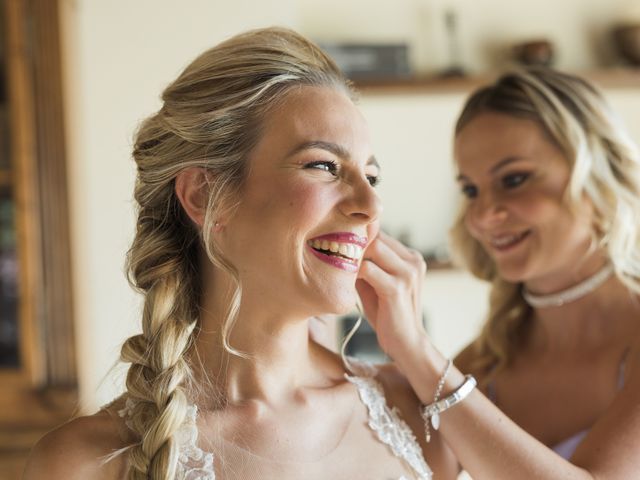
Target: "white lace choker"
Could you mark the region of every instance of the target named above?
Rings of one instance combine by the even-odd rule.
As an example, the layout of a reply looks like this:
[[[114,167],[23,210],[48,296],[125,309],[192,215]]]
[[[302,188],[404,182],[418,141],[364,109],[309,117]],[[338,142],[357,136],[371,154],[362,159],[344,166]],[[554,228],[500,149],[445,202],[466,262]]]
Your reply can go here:
[[[522,290],[522,294],[525,300],[531,307],[538,308],[558,307],[576,300],[586,295],[599,287],[610,277],[614,270],[613,265],[608,263],[594,274],[581,282],[565,290],[556,293],[543,295],[537,295],[530,292],[524,286]]]

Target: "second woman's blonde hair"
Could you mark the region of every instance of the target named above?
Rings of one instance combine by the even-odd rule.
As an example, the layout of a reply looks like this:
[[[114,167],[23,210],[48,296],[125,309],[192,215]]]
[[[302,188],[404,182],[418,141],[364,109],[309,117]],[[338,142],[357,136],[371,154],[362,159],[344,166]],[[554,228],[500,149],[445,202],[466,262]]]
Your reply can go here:
[[[575,212],[586,197],[593,205],[593,247],[604,251],[614,267],[616,275],[633,292],[640,292],[640,157],[636,146],[601,94],[582,78],[550,69],[534,67],[504,74],[493,84],[477,91],[468,99],[456,124],[455,133],[459,133],[473,120],[483,113],[493,112],[536,121],[548,138],[562,151],[571,169],[570,181],[565,193],[565,202]],[[521,295],[521,285],[508,282],[501,278],[493,261],[478,241],[471,236],[465,225],[466,206],[464,204],[451,232],[452,248],[457,258],[479,278],[492,282],[489,316],[476,343],[476,369],[498,368],[508,365],[513,357],[515,348],[525,340],[532,311]]]
[[[126,381],[129,415],[128,424],[139,440],[129,450],[129,478],[173,480],[179,467],[175,434],[184,421],[191,389],[191,367],[186,356],[195,335],[200,313],[202,285],[201,261],[205,252],[208,260],[231,275],[236,285],[223,326],[223,344],[229,351],[228,335],[240,305],[241,289],[238,273],[217,248],[211,234],[217,216],[240,200],[248,155],[260,138],[265,117],[292,88],[308,85],[336,88],[350,95],[352,91],[335,64],[316,46],[295,32],[277,27],[251,31],[234,37],[203,53],[164,91],[162,108],[142,123],[137,134],[133,155],[138,167],[134,196],[138,206],[136,234],[128,255],[128,273],[131,284],[144,295],[142,333],[128,339],[122,348],[121,359],[130,363]],[[198,231],[184,212],[174,190],[176,176],[188,167],[205,168],[210,179],[208,205],[202,230]]]

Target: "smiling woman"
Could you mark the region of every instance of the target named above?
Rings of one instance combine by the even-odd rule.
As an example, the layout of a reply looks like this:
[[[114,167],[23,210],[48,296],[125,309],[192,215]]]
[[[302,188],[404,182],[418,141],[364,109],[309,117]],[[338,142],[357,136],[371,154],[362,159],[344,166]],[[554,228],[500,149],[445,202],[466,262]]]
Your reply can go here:
[[[475,275],[492,283],[490,313],[479,337],[457,357],[456,364],[462,372],[474,374],[491,404],[478,393],[465,404],[468,411],[444,417],[443,423],[458,423],[445,435],[462,452],[464,439],[481,439],[500,453],[499,458],[483,448],[470,449],[458,458],[475,478],[531,478],[620,479],[637,478],[640,467],[637,446],[640,442],[640,327],[640,153],[600,93],[582,78],[545,68],[532,68],[505,74],[493,84],[477,90],[466,103],[456,125],[454,151],[460,187],[466,200],[452,234],[459,257]]]
[[[242,198],[228,218],[219,217],[218,221],[225,227],[218,233],[220,248],[239,272],[244,295],[248,298],[255,296],[262,298],[258,308],[283,316],[282,305],[287,303],[294,313],[296,305],[307,314],[340,313],[353,308],[357,299],[353,274],[357,272],[359,259],[347,258],[345,253],[357,246],[361,250],[377,235],[380,200],[372,187],[378,174],[378,168],[371,163],[372,155],[367,127],[362,116],[346,93],[331,88],[308,86],[289,92],[280,106],[271,111],[261,138],[247,158],[252,167],[244,181]],[[329,242],[328,249],[321,251],[313,249],[308,243],[323,239]],[[245,336],[238,327],[233,334],[238,337],[234,344],[240,344]]]
[[[226,479],[427,479],[441,471],[444,479],[455,476],[455,464],[440,462],[447,450],[440,440],[425,445],[418,398],[392,365],[374,367],[344,360],[310,339],[308,322],[312,316],[350,312],[361,295],[374,323],[386,324],[389,314],[417,318],[420,306],[415,300],[425,266],[421,258],[378,231],[381,206],[375,187],[379,174],[365,121],[354,104],[349,84],[322,50],[294,32],[273,27],[240,34],[202,54],[163,92],[163,108],[143,122],[137,134],[133,155],[137,165],[136,200],[138,204],[137,232],[127,260],[131,284],[145,296],[141,333],[128,339],[122,349],[122,360],[130,363],[125,394],[92,416],[76,419],[45,436],[34,450],[25,479]],[[390,291],[396,278],[402,279],[402,287],[393,298],[380,292]]]

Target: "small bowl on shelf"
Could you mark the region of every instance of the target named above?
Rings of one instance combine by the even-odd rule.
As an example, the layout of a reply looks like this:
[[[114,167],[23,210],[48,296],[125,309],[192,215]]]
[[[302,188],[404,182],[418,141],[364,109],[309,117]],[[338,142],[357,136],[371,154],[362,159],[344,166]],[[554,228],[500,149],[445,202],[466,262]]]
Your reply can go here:
[[[551,41],[543,38],[541,39],[536,39],[516,44],[513,48],[513,53],[516,60],[520,63],[524,65],[550,66],[553,62],[554,56],[554,47]]]
[[[618,53],[628,62],[635,66],[640,66],[640,23],[635,24],[623,24],[616,26],[613,30],[613,37]]]

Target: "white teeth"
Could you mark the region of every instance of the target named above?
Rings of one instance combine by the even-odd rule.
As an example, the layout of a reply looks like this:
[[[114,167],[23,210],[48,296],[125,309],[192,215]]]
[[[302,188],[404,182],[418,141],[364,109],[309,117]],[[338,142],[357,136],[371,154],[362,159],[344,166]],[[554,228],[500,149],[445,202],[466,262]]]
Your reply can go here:
[[[490,240],[491,244],[496,247],[500,248],[514,243],[524,237],[525,233],[518,235],[508,235],[499,237],[495,237]]]
[[[321,240],[314,240],[309,242],[310,246],[315,249],[327,251],[340,254],[340,255],[356,261],[360,260],[363,254],[363,248],[357,245],[350,243],[342,243],[333,241]]]

